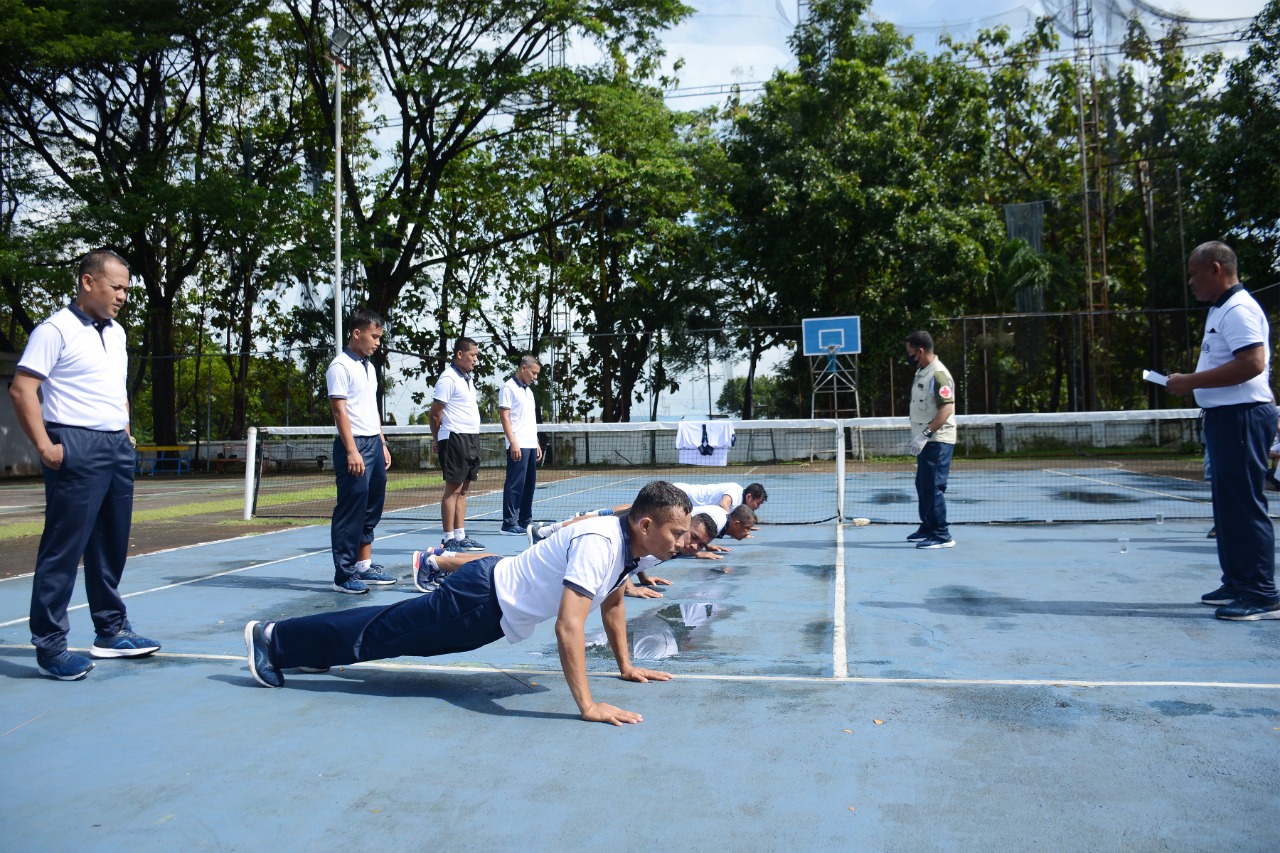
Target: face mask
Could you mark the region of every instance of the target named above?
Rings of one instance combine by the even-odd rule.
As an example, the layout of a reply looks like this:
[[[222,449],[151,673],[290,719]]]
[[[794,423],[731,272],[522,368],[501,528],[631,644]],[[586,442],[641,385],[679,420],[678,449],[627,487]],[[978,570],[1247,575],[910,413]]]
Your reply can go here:
[[[919,354],[918,352],[915,354],[907,354],[907,362],[913,366],[919,368]]]

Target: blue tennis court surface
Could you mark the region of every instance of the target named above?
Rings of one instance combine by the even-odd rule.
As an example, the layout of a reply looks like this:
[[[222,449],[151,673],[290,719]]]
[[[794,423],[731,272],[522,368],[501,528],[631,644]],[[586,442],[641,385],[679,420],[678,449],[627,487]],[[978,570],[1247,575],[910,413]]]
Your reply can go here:
[[[722,561],[676,560],[655,572],[676,582],[660,600],[627,599],[632,648],[647,666],[676,674],[671,683],[629,684],[616,679],[597,616],[589,621],[594,696],[645,715],[642,725],[620,728],[582,723],[561,676],[549,622],[524,644],[499,643],[462,655],[344,667],[322,675],[288,674],[284,690],[257,688],[244,665],[244,622],[385,602],[416,594],[407,580],[363,599],[331,593],[327,526],[305,528],[134,558],[122,584],[138,629],[165,642],[161,654],[144,661],[101,661],[84,682],[60,683],[37,676],[25,624],[30,577],[0,582],[0,780],[6,799],[0,826],[5,850],[230,849],[806,850],[1079,849],[1273,850],[1279,848],[1280,623],[1220,623],[1197,598],[1217,584],[1216,556],[1204,522],[1141,523],[960,526],[952,551],[917,551],[903,540],[910,526],[765,526]],[[385,520],[375,550],[378,559],[406,579],[409,552],[439,539],[438,526]],[[75,609],[70,643],[83,650],[93,640],[87,612]],[[476,537],[499,553],[513,553],[526,543],[479,528]]]

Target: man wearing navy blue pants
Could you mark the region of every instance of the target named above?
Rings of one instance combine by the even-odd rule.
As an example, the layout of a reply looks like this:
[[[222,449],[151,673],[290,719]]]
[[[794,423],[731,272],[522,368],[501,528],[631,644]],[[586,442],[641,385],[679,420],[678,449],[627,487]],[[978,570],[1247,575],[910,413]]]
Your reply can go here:
[[[387,474],[391,459],[382,430],[380,413],[377,404],[377,376],[369,360],[380,346],[384,332],[383,318],[371,309],[363,308],[354,312],[349,320],[349,342],[326,370],[326,381],[331,409],[337,431],[333,446],[333,455],[337,497],[331,521],[331,543],[334,566],[333,590],[349,594],[367,594],[371,585],[394,585],[397,579],[372,561],[372,542],[384,508]]]
[[[523,355],[515,373],[502,387],[499,398],[499,414],[507,446],[507,459],[503,498],[503,520],[501,532],[506,535],[525,535],[526,529],[532,522],[532,507],[537,477],[537,463],[542,459],[542,450],[538,441],[535,405],[532,388],[540,373],[541,365],[533,355]]]
[[[691,505],[687,496],[669,483],[655,480],[640,491],[627,516],[594,517],[565,529],[514,556],[448,554],[430,557],[451,573],[433,592],[383,607],[363,607],[272,622],[250,621],[244,631],[249,668],[254,680],[266,687],[284,687],[283,669],[294,667],[314,673],[345,664],[409,655],[426,657],[472,650],[505,637],[513,644],[529,638],[539,623],[553,618],[562,670],[583,720],[617,724],[642,722],[642,715],[593,700],[587,676],[585,621],[597,608],[622,678],[634,682],[666,681],[671,674],[634,667],[629,654],[624,597],[627,580],[647,557],[657,562],[673,558],[688,540]]]
[[[947,522],[945,495],[957,434],[955,418],[956,385],[950,373],[935,353],[933,339],[927,331],[915,331],[904,340],[907,358],[917,369],[912,382],[909,414],[913,438],[909,449],[917,458],[916,486],[920,526],[906,538],[920,549],[929,550],[951,548],[956,546]]]
[[[78,266],[76,300],[39,325],[31,334],[9,391],[21,426],[41,457],[46,499],[45,524],[37,554],[29,623],[40,673],[65,681],[83,679],[95,664],[88,658],[67,649],[69,626],[67,609],[83,555],[85,588],[97,637],[89,652],[95,658],[150,656],[161,644],[132,632],[118,587],[126,562],[132,510],[135,457],[127,392],[126,332],[114,320],[126,301],[130,275],[124,259],[107,249],[88,253]]]
[[[1275,538],[1265,496],[1268,453],[1277,420],[1269,380],[1269,323],[1258,302],[1239,284],[1235,251],[1217,240],[1195,248],[1188,262],[1189,285],[1197,300],[1211,303],[1196,372],[1171,375],[1167,381],[1170,392],[1180,395],[1192,394],[1203,409],[1207,456],[1212,460],[1211,488],[1219,563],[1222,571],[1221,587],[1201,597],[1202,603],[1217,606],[1216,617],[1233,621],[1280,619],[1280,596],[1274,583]]]

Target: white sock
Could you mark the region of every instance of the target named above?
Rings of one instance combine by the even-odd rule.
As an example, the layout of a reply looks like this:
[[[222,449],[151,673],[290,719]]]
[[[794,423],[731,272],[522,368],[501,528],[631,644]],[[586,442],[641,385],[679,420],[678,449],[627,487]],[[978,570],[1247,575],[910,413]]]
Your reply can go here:
[[[465,528],[459,527],[455,532],[455,538],[461,540],[466,538]]]
[[[356,562],[355,567],[357,571],[367,571],[371,569],[372,561],[370,558],[365,560],[360,560]]]
[[[563,528],[563,522],[557,522],[555,523],[538,528],[536,532],[539,538],[546,538]]]

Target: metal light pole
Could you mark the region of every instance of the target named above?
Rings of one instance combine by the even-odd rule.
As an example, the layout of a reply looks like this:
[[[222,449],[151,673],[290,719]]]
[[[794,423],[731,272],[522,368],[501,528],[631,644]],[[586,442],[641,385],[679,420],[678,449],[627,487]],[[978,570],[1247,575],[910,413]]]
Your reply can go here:
[[[335,344],[336,354],[340,355],[344,346],[342,315],[343,311],[341,235],[342,131],[342,72],[345,66],[344,52],[353,38],[352,34],[336,25],[329,41],[327,58],[334,63],[336,80],[335,87],[335,198],[334,228],[335,234],[334,311]]]

